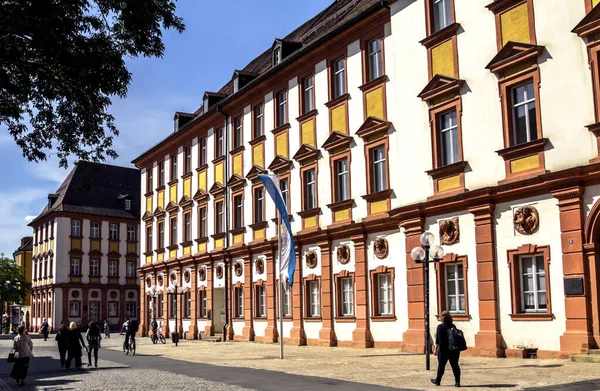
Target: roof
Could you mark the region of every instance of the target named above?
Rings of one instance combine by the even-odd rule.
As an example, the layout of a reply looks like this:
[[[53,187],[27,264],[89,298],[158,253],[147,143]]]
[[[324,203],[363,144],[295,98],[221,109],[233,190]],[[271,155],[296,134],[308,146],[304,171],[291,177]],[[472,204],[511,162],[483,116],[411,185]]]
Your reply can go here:
[[[24,252],[29,252],[33,251],[33,236],[26,236],[21,239],[21,246],[14,252],[16,253],[26,251]]]
[[[292,55],[288,56],[287,60],[293,60],[296,54],[310,48],[318,43],[327,36],[345,28],[358,18],[368,15],[368,10],[381,8],[391,1],[377,0],[334,0],[331,5],[284,37],[274,41],[298,43],[299,47]],[[235,77],[237,73],[257,76],[250,85],[256,82],[273,69],[271,54],[272,47],[270,47],[251,61],[243,68],[235,71],[233,75]],[[241,89],[235,94],[232,77],[217,93],[206,92],[214,96],[221,96],[226,100],[238,94],[244,92],[245,88]],[[179,130],[189,127],[195,120],[212,114],[214,110],[205,110],[202,106],[194,112],[195,118]],[[174,136],[177,132],[169,135],[132,161],[135,162],[157,149],[160,145]],[[289,62],[285,59],[274,68],[284,67]]]
[[[91,162],[78,162],[54,194],[49,194],[49,200],[52,196],[55,200],[52,204],[48,203],[40,214],[28,224],[32,227],[41,219],[55,212],[64,212],[127,219],[140,219],[140,171],[137,169]],[[131,200],[131,211],[124,210],[124,202],[127,198]]]

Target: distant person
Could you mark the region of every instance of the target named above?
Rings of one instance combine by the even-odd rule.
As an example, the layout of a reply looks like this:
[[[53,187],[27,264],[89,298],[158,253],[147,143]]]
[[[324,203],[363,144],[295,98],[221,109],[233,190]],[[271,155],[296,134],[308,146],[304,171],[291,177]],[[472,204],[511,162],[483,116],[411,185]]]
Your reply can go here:
[[[461,371],[459,366],[460,350],[458,350],[456,346],[450,346],[453,341],[449,341],[449,332],[455,328],[452,317],[447,311],[444,311],[440,314],[441,322],[437,327],[434,351],[438,358],[438,364],[437,375],[435,379],[430,379],[432,383],[438,386],[441,384],[441,381],[444,374],[446,365],[449,360],[455,379],[455,387],[460,387],[460,383]]]
[[[107,319],[105,319],[104,324],[104,333],[106,338],[110,338],[110,324],[109,324]]]
[[[48,336],[49,332],[49,325],[46,319],[43,319],[43,321],[41,325],[41,332],[44,337],[44,341],[47,341]]]
[[[85,346],[85,342],[75,322],[71,322],[69,326],[69,330],[67,335],[68,347],[66,365],[66,369],[70,368],[72,360],[75,359],[75,368],[80,369],[82,365],[82,350]]]
[[[68,349],[68,327],[63,323],[60,327],[55,339],[56,340],[59,352],[61,365],[61,369],[64,370],[67,368],[65,367],[66,361],[66,356]]]
[[[17,335],[13,341],[13,347],[15,354],[15,359],[13,368],[10,374],[11,377],[16,380],[17,384],[24,385],[24,380],[26,377],[32,355],[33,346],[31,338],[25,333],[25,327],[20,325],[17,329]]]
[[[94,367],[97,368],[98,366],[98,351],[100,347],[101,333],[100,329],[96,323],[92,321],[87,332],[86,339],[88,343],[88,367],[92,366],[91,356],[93,350],[94,358]]]

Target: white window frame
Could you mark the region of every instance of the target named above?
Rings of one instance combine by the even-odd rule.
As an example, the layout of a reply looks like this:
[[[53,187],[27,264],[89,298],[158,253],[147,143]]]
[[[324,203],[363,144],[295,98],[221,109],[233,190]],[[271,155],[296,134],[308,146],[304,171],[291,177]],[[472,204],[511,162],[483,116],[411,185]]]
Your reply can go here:
[[[118,240],[118,224],[110,223],[109,226],[109,240]]]
[[[260,223],[264,221],[264,201],[265,203],[264,196],[264,187],[258,187],[254,189],[255,212],[254,215],[255,223]]]
[[[254,109],[254,138],[258,138],[264,134],[264,109],[263,105],[257,105]]]
[[[292,312],[291,303],[291,291],[290,287],[288,283],[284,283],[283,286],[283,314],[284,318],[287,317],[291,317],[291,310]],[[278,285],[281,287],[281,284]]]
[[[335,161],[335,171],[336,181],[335,180],[336,189],[335,190],[336,202],[346,201],[350,198],[349,185],[349,162],[348,158],[343,158]]]
[[[175,217],[170,219],[170,244],[172,245],[176,245],[177,243],[177,233],[178,229],[177,224],[177,217]]]
[[[184,165],[185,174],[192,172],[192,148],[193,147],[189,146],[184,148],[185,158],[185,167]]]
[[[368,71],[368,81],[375,80],[383,75],[383,69],[382,46],[382,40],[380,36],[374,39],[369,41],[367,45],[367,55],[369,64]],[[377,42],[375,48],[371,45]]]
[[[222,233],[224,230],[224,211],[223,202],[221,201],[216,203],[216,215],[217,219],[216,224],[216,228],[217,234]]]
[[[444,265],[445,273],[444,277],[446,286],[446,308],[450,313],[457,314],[466,314],[466,307],[465,292],[466,288],[465,283],[465,274],[464,265],[461,263],[453,263]],[[456,310],[451,310],[450,302],[452,297],[456,300],[457,306]],[[455,294],[453,295],[449,294],[449,287],[454,284]],[[451,271],[454,271],[455,279],[450,279],[449,275]],[[463,277],[459,279],[459,275],[458,273],[460,267],[462,270]],[[459,294],[461,285],[463,293]],[[461,297],[463,305],[461,309]]]
[[[97,301],[90,301],[89,304],[89,313],[90,321],[93,322],[97,322],[101,319],[99,319],[100,315],[99,310],[99,302]]]
[[[126,277],[129,278],[135,278],[136,276],[136,266],[134,261],[126,261]]]
[[[538,108],[536,104],[535,84],[533,80],[527,80],[529,81],[510,87],[511,101],[512,125],[513,141],[512,145],[518,145],[517,112],[518,108],[524,106],[525,108],[525,116],[526,126],[525,143],[537,140],[538,136],[537,127],[537,118],[534,118],[536,125],[535,129],[531,129],[531,120],[529,114],[529,108],[532,103],[535,110],[534,116],[536,116]],[[516,101],[516,90],[521,87],[525,87],[523,91],[523,101],[518,103]],[[533,97],[529,97],[526,86],[531,84],[533,93]],[[532,130],[535,135],[534,140],[531,136]]]
[[[208,236],[207,214],[207,207],[202,207],[199,209],[200,219],[200,238],[203,238]]]
[[[332,98],[335,99],[345,94],[346,92],[346,79],[345,72],[346,58],[341,58],[334,61],[333,64],[333,86],[332,91],[333,95]]]
[[[456,108],[439,114],[439,128],[440,140],[441,162],[442,167],[455,163],[459,162],[458,137],[458,121]],[[445,146],[444,137],[447,133],[450,138],[450,151],[446,151]],[[444,118],[449,115],[449,126],[444,129]],[[454,113],[454,121],[450,120],[452,119],[452,113]],[[454,142],[456,137],[456,143]]]
[[[376,192],[387,190],[387,179],[386,160],[387,158],[385,145],[380,145],[371,149],[370,152],[372,160],[372,172],[373,176],[372,180],[373,186],[373,193],[378,193]],[[380,158],[377,157],[377,151],[382,150],[382,157]]]
[[[243,194],[238,194],[233,197],[234,199],[234,229],[238,229],[243,227]],[[239,200],[239,204],[237,203]]]
[[[128,301],[126,303],[126,316],[129,317],[133,318],[137,317],[136,312],[136,302]]]
[[[391,273],[381,273],[377,275],[378,302],[378,316],[393,316],[393,299],[392,278]]]
[[[309,312],[308,317],[321,317],[320,306],[320,293],[319,280],[314,281],[310,281],[308,286],[309,290],[308,294],[309,296]]]
[[[243,129],[243,122],[242,117],[238,117],[234,119],[234,146],[233,144],[234,149],[239,147],[242,145]]]
[[[282,126],[288,122],[287,103],[288,93],[287,89],[278,93],[277,98],[277,125]]]
[[[223,132],[224,134],[223,128],[218,128],[216,132],[216,158],[222,157],[224,154],[224,145]]]
[[[127,236],[129,241],[131,242],[135,242],[136,240],[136,228],[137,227],[129,225],[127,229],[128,229],[128,233]]]
[[[184,213],[184,222],[185,226],[184,230],[185,238],[184,237],[185,242],[189,242],[192,241],[192,224],[191,211],[188,213]]]
[[[92,259],[91,261],[90,259],[90,276],[96,277],[100,275],[100,261],[96,259]]]
[[[262,318],[266,317],[266,289],[265,285],[258,285],[257,288],[258,292],[257,293],[257,317]]]
[[[71,236],[74,237],[81,237],[81,221],[77,220],[72,220],[71,223]]]
[[[118,306],[117,302],[112,301],[108,303],[108,317],[118,317]]]
[[[317,207],[317,197],[316,190],[317,192],[316,177],[316,169],[312,168],[303,172],[305,191],[304,210],[309,210],[313,209]],[[309,176],[312,175],[312,178]]]
[[[127,199],[125,199],[124,203],[124,207],[126,211],[130,211],[131,209],[131,200]]]
[[[204,137],[200,139],[200,164],[202,165],[206,165],[207,163],[207,139],[208,138]]]
[[[302,89],[303,93],[302,98],[303,98],[302,105],[302,114],[305,114],[315,109],[314,94],[314,76],[310,75],[302,79]]]
[[[75,276],[80,276],[81,274],[81,259],[77,258],[71,258],[70,265],[70,275]],[[77,273],[74,273],[74,271],[77,271]]]
[[[243,287],[237,287],[236,290],[236,317],[240,318],[245,316],[244,315],[244,291]]]
[[[432,8],[433,18],[433,33],[437,32],[452,24],[452,20],[451,5],[450,0],[433,0]]]
[[[92,222],[91,225],[90,237],[95,239],[100,238],[100,223],[94,222]]]
[[[288,178],[281,178],[280,181],[279,185],[282,196],[287,209],[289,210],[289,182]],[[283,187],[282,184],[286,184]]]
[[[71,317],[80,317],[81,315],[81,302],[79,301],[71,301],[69,305],[69,313]]]
[[[536,254],[519,255],[520,279],[521,311],[524,313],[546,313],[548,306],[547,291],[548,287],[546,281],[546,274],[547,272],[543,254],[538,253]],[[529,276],[533,276],[533,290],[529,291],[525,291],[524,286],[524,278],[525,276],[523,264],[525,259],[528,258],[532,263],[532,267],[533,273],[526,275]],[[532,293],[534,300],[534,309],[526,309],[526,294]],[[540,308],[539,298],[538,295],[543,293],[546,297],[546,308]],[[543,278],[547,289],[540,289],[538,285],[538,277]],[[537,261],[540,260],[545,269],[540,272],[537,267]]]
[[[206,318],[207,316],[207,303],[206,290],[200,290],[199,293],[200,310],[199,315],[200,318]]]
[[[108,263],[109,268],[108,269],[108,273],[109,277],[118,277],[118,261],[114,260],[109,260]]]
[[[341,304],[340,308],[341,312],[341,316],[348,317],[354,316],[354,291],[353,282],[351,277],[341,277],[340,280],[340,290],[341,298],[340,296]]]

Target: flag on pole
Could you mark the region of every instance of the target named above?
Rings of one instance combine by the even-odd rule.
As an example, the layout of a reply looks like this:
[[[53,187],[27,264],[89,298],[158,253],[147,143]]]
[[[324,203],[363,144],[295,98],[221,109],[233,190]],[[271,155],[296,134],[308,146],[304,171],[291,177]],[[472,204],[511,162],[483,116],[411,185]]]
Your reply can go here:
[[[281,244],[281,278],[284,282],[287,275],[289,284],[292,287],[296,261],[295,256],[295,249],[293,236],[286,206],[283,197],[279,188],[278,176],[262,174],[257,176],[258,177],[273,200],[284,224],[281,231],[282,233],[280,240]]]

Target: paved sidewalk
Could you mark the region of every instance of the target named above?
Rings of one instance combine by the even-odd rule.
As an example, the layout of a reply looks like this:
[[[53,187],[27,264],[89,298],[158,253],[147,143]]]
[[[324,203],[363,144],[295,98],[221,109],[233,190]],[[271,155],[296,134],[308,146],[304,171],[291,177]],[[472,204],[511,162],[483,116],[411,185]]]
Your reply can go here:
[[[279,345],[241,342],[212,343],[200,341],[181,341],[177,348],[172,343],[153,345],[147,343],[148,338],[139,338],[141,343],[137,351],[146,355],[159,355],[166,358],[227,367],[253,368],[299,375],[326,378],[398,388],[425,390],[433,389],[442,390],[455,383],[449,365],[441,387],[432,386],[428,379],[434,377],[437,364],[435,356],[431,362],[432,370],[428,372],[424,369],[424,356],[420,355],[403,353],[393,349],[370,349],[332,348],[284,346],[285,360],[279,360]],[[505,389],[513,390],[600,390],[600,365],[559,360],[494,359],[475,357],[461,357],[461,367],[463,372],[462,385],[475,390]]]

